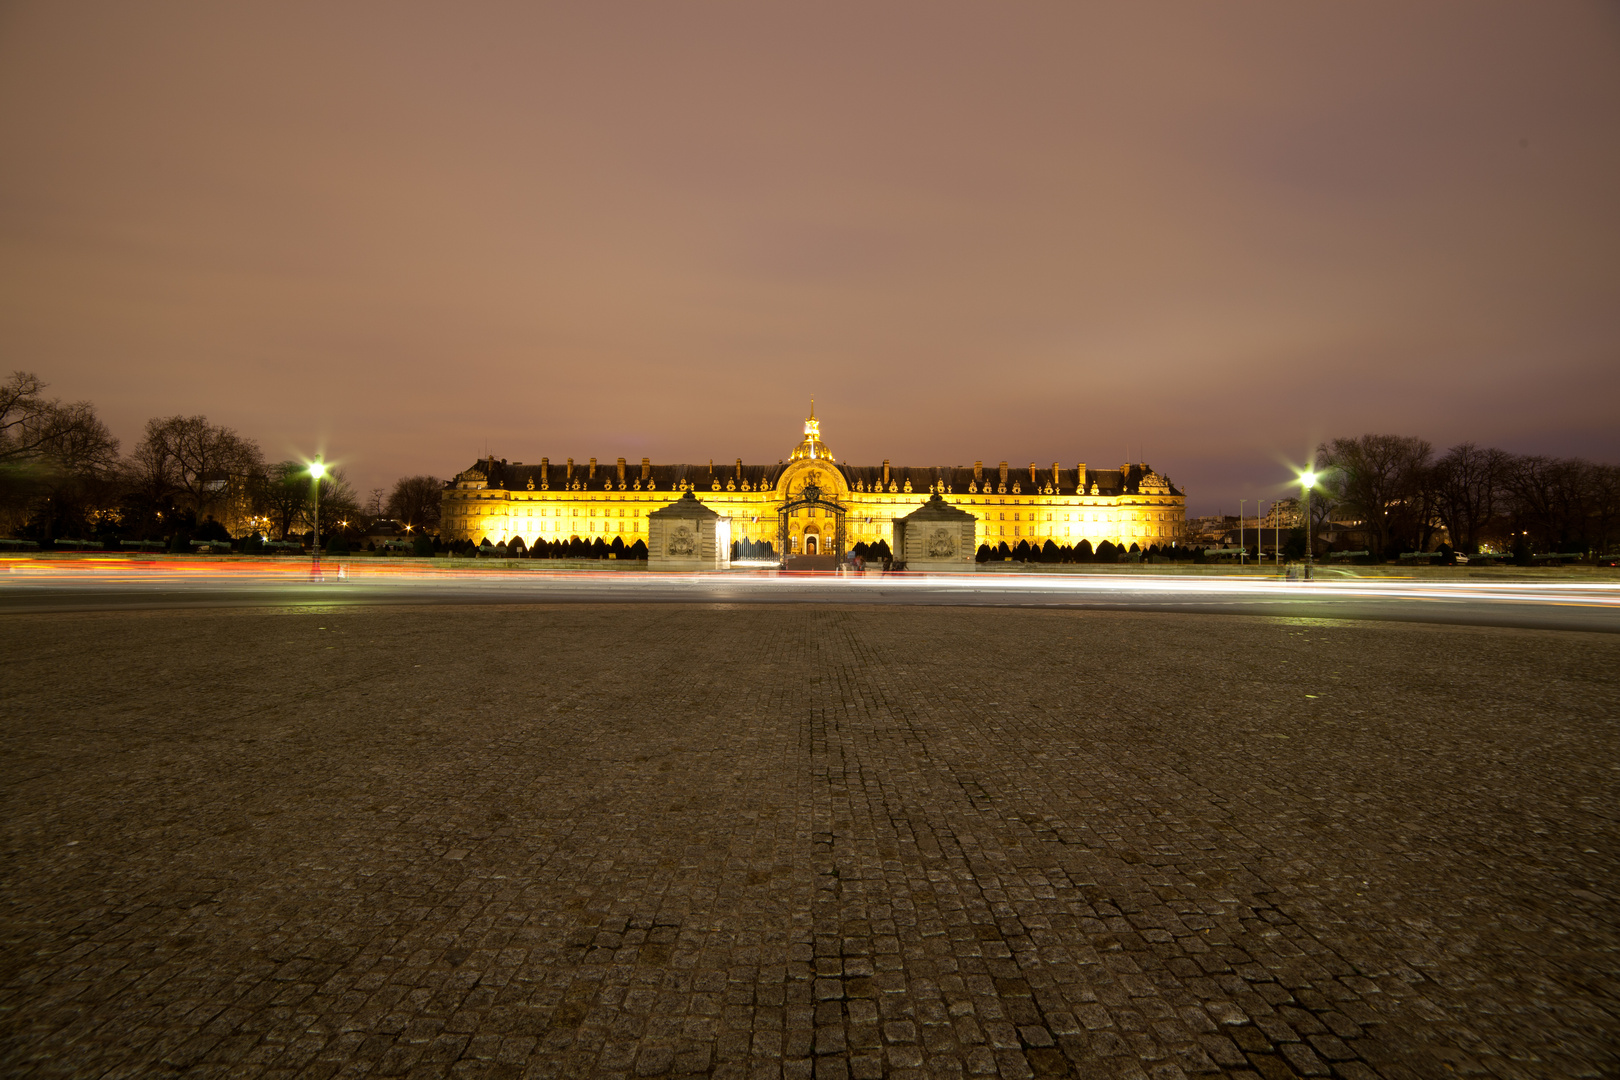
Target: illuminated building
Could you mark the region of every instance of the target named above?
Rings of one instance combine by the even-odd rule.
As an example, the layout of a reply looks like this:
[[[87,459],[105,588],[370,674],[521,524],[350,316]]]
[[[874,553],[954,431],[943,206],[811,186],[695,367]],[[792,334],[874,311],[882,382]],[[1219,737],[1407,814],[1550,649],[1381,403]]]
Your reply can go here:
[[[1127,464],[1117,469],[1038,467],[932,467],[852,466],[836,460],[822,439],[813,413],[788,461],[770,465],[654,465],[644,457],[638,467],[620,458],[613,464],[540,461],[530,465],[490,457],[474,464],[445,486],[440,531],[447,540],[500,543],[519,538],[525,543],[622,538],[626,547],[647,539],[648,515],[688,492],[730,520],[730,539],[768,542],[793,554],[831,554],[859,542],[893,541],[893,521],[922,507],[933,494],[976,518],[976,544],[1042,547],[1048,540],[1060,547],[1108,541],[1122,548],[1164,546],[1180,541],[1185,517],[1185,494],[1145,464]]]

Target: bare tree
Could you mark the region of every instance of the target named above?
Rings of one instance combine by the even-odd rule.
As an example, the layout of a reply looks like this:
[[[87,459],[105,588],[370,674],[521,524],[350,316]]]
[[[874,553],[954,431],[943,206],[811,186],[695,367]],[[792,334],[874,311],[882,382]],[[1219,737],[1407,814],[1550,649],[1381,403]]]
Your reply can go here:
[[[46,384],[33,374],[17,371],[0,386],[0,499],[12,530],[32,517],[45,540],[54,538],[59,524],[70,523],[83,528],[96,512],[110,507],[85,502],[108,503],[111,498],[110,480],[118,470],[118,443],[88,402],[67,403],[43,397]]]
[[[411,527],[414,531],[430,533],[438,530],[444,483],[434,476],[420,475],[402,478],[397,481],[387,501],[387,515]]]
[[[1427,441],[1415,437],[1371,434],[1355,438],[1339,438],[1319,448],[1317,457],[1328,465],[1327,485],[1339,503],[1363,520],[1372,548],[1378,554],[1388,553],[1397,534],[1418,541],[1423,523],[1422,479],[1433,449]]]
[[[1524,535],[1531,543],[1545,551],[1558,549],[1562,530],[1563,506],[1566,501],[1571,469],[1569,461],[1538,455],[1527,455],[1515,458],[1505,477],[1505,486],[1512,500],[1514,532]]]
[[[1620,507],[1616,507],[1617,489],[1620,485],[1616,467],[1573,458],[1558,459],[1541,456],[1515,457],[1505,473],[1504,485],[1511,504],[1511,531],[1521,534],[1533,548],[1551,552],[1604,551],[1609,542]]]
[[[1314,488],[1308,501],[1310,520],[1304,524],[1308,530],[1307,539],[1313,558],[1321,554],[1319,547],[1319,539],[1326,524],[1339,509],[1334,487],[1330,482],[1327,466],[1319,462],[1316,466],[1321,482]]]
[[[304,463],[288,459],[260,471],[253,490],[255,510],[272,521],[272,531],[278,539],[286,540],[296,531],[300,532],[313,527],[315,483]],[[329,467],[319,485],[321,522],[323,535],[347,517],[358,514],[359,506],[354,493],[341,468]]]
[[[1620,466],[1605,464],[1593,465],[1589,480],[1591,540],[1592,551],[1602,554],[1608,554],[1620,528]]]
[[[42,395],[46,385],[36,375],[18,370],[0,386],[0,464],[28,460],[40,451],[41,432],[27,429],[50,404]]]
[[[1436,512],[1448,531],[1452,546],[1457,550],[1469,553],[1477,552],[1484,532],[1498,514],[1504,491],[1504,481],[1512,462],[1511,456],[1500,450],[1478,447],[1472,443],[1463,443],[1453,447],[1434,465],[1428,477]]]
[[[82,470],[88,467],[106,467],[116,460],[117,445],[89,402],[66,403],[42,396],[46,384],[33,374],[17,370],[0,387],[0,466],[21,466],[48,461],[71,470]]]
[[[269,519],[272,524],[272,532],[277,539],[286,540],[296,526],[302,523],[311,503],[312,483],[307,466],[295,460],[287,460],[272,465],[256,474],[253,492],[254,507],[257,513]]]
[[[337,532],[344,521],[356,524],[355,520],[361,516],[361,508],[355,489],[348,483],[345,471],[340,467],[329,467],[318,486],[320,520],[323,537]]]
[[[204,416],[156,418],[147,423],[145,439],[134,455],[145,473],[153,479],[160,477],[172,484],[179,499],[200,515],[222,503],[234,485],[245,484],[263,468],[262,455],[257,445],[227,427],[209,424]]]

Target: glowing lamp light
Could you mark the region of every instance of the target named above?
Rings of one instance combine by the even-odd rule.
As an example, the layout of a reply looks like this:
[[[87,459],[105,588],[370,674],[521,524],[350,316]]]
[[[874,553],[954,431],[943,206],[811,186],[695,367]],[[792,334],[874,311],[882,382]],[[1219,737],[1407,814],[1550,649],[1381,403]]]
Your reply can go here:
[[[312,477],[318,480],[323,477],[326,470],[323,462],[317,461],[309,464],[309,472]]]
[[[1308,471],[1300,475],[1300,479],[1304,487],[1308,489],[1313,487],[1317,479],[1317,473]]]

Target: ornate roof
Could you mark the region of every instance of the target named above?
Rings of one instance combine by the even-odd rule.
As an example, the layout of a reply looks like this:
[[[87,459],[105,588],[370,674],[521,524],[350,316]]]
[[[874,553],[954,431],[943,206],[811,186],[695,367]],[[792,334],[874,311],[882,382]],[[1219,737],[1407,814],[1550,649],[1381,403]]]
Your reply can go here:
[[[804,438],[792,451],[792,462],[817,461],[836,471],[852,493],[994,495],[1183,495],[1183,491],[1145,464],[1127,464],[1118,469],[1009,467],[1004,477],[997,466],[977,471],[965,467],[855,466],[837,462],[821,437],[812,402],[811,414],[804,423]],[[524,465],[490,457],[459,474],[456,482],[487,483],[491,489],[521,490],[754,492],[774,489],[789,465],[699,464],[658,465],[629,463],[595,465],[565,462]]]
[[[807,459],[831,460],[833,456],[827,446],[820,440],[819,423],[814,414],[814,402],[812,397],[810,415],[804,423],[804,438],[792,452],[791,459],[795,461]]]

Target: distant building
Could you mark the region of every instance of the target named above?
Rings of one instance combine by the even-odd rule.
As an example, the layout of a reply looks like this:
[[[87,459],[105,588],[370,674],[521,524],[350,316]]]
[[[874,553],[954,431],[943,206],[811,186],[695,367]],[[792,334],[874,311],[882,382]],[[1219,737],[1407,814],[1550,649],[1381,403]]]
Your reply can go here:
[[[1228,532],[1236,537],[1239,519],[1235,516],[1225,515],[1209,515],[1188,520],[1186,524],[1184,542],[1190,546],[1223,546]]]
[[[626,546],[647,538],[649,515],[689,492],[730,522],[731,540],[770,541],[781,554],[842,554],[858,542],[893,542],[893,521],[923,506],[933,493],[975,517],[975,544],[1077,545],[1083,540],[1144,548],[1183,541],[1186,494],[1143,462],[1109,469],[1049,467],[945,467],[852,466],[836,460],[822,439],[813,413],[788,461],[770,465],[654,465],[645,457],[638,468],[619,458],[614,465],[552,463],[545,457],[536,466],[487,457],[461,472],[445,486],[440,533],[448,540],[499,543],[519,537],[526,543],[623,538]]]
[[[1328,520],[1317,529],[1317,542],[1331,549],[1342,550],[1366,550],[1370,543],[1370,535],[1363,520]]]
[[[1260,523],[1264,529],[1289,529],[1302,526],[1303,522],[1300,500],[1292,497],[1275,501]]]

